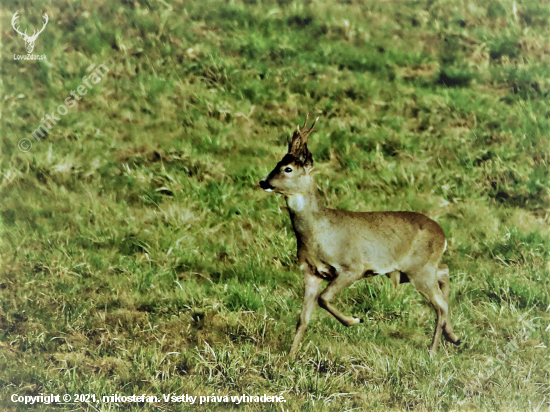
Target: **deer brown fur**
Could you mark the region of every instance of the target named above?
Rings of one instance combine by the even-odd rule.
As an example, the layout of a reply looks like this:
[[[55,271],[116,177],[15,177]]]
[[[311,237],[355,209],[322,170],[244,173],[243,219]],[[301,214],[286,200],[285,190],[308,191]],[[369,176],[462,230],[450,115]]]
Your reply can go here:
[[[284,157],[260,184],[264,190],[277,192],[285,197],[297,242],[297,258],[304,275],[305,287],[303,306],[290,352],[291,357],[296,354],[312,314],[317,304],[326,310],[345,326],[353,326],[363,323],[363,319],[345,315],[336,308],[332,302],[337,293],[363,278],[385,273],[397,288],[398,283],[410,282],[433,306],[437,317],[435,331],[430,349],[431,354],[436,352],[442,333],[448,341],[458,345],[460,341],[453,331],[450,318],[449,301],[450,288],[448,266],[438,264],[446,248],[446,239],[442,228],[434,221],[420,213],[410,212],[356,212],[326,208],[321,200],[312,173],[314,159],[307,146],[308,138],[313,133],[316,121],[307,129],[307,117],[302,129],[297,127]],[[324,280],[330,282],[321,293],[321,285]]]

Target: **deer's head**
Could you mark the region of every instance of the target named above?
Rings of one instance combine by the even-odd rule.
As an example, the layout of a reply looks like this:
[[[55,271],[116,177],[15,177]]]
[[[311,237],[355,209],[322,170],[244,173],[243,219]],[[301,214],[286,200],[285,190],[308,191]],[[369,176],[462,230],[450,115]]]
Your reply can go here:
[[[313,157],[307,147],[307,143],[309,136],[313,133],[318,117],[309,129],[306,129],[308,118],[307,115],[303,127],[298,126],[294,132],[288,147],[288,152],[270,173],[266,178],[259,182],[261,188],[267,191],[274,191],[286,195],[291,195],[303,191],[305,186],[310,184],[310,172],[313,168]]]
[[[12,21],[12,26],[15,31],[22,37],[25,42],[25,46],[28,53],[32,53],[34,48],[35,42],[39,35],[45,28],[49,20],[47,14],[44,14],[44,21],[42,29],[36,33],[36,30],[33,31],[33,35],[29,36],[26,34],[26,30],[22,33],[16,25],[16,21],[18,17],[18,10],[13,16]]]

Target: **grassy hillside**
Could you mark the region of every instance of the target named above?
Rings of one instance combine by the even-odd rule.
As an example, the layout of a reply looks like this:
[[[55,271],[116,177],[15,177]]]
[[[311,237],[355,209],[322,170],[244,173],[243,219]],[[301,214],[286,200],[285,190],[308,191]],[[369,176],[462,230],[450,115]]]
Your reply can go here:
[[[240,404],[240,410],[550,410],[550,276],[549,253],[550,7],[547,1],[479,1],[235,0],[227,1],[99,0],[22,2],[5,0],[1,8],[0,265],[0,407],[9,411],[48,408],[11,403],[10,394],[109,394],[284,395],[286,404]],[[443,260],[451,269],[452,319],[463,346],[442,345],[433,360],[427,354],[436,315],[408,283],[394,290],[386,276],[363,281],[343,292],[335,303],[346,313],[366,318],[363,326],[346,329],[321,309],[315,313],[296,362],[286,357],[301,306],[302,278],[295,257],[296,244],[282,197],[261,191],[256,185],[285,153],[287,137],[307,113],[321,118],[311,141],[320,191],[328,206],[350,210],[415,210],[434,218],[445,230],[449,245]],[[30,135],[102,63],[110,71],[72,106],[39,142]],[[46,61],[15,61],[13,55],[26,55],[24,42],[9,25],[17,9],[21,28],[39,28],[44,11],[51,19],[32,52],[48,56]],[[229,404],[123,404],[124,410],[225,410]],[[63,406],[67,410],[112,410],[109,404]],[[25,137],[33,146],[22,152],[17,143]]]

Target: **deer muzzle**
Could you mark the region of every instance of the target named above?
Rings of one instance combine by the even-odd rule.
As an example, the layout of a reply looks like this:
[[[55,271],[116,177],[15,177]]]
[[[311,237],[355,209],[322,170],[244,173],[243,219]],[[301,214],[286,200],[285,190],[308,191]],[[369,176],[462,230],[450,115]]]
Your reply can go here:
[[[274,186],[273,186],[269,183],[267,179],[264,179],[259,182],[260,187],[266,191],[272,191],[274,188]]]

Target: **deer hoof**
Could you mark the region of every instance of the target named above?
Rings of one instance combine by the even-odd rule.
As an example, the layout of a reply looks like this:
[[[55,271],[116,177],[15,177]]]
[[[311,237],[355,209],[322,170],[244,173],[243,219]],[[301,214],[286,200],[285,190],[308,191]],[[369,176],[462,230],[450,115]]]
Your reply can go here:
[[[354,319],[358,322],[355,324],[364,323],[364,320],[362,318],[354,317]]]
[[[461,345],[461,341],[462,340],[458,339],[454,342],[452,342],[453,344],[457,346]]]

